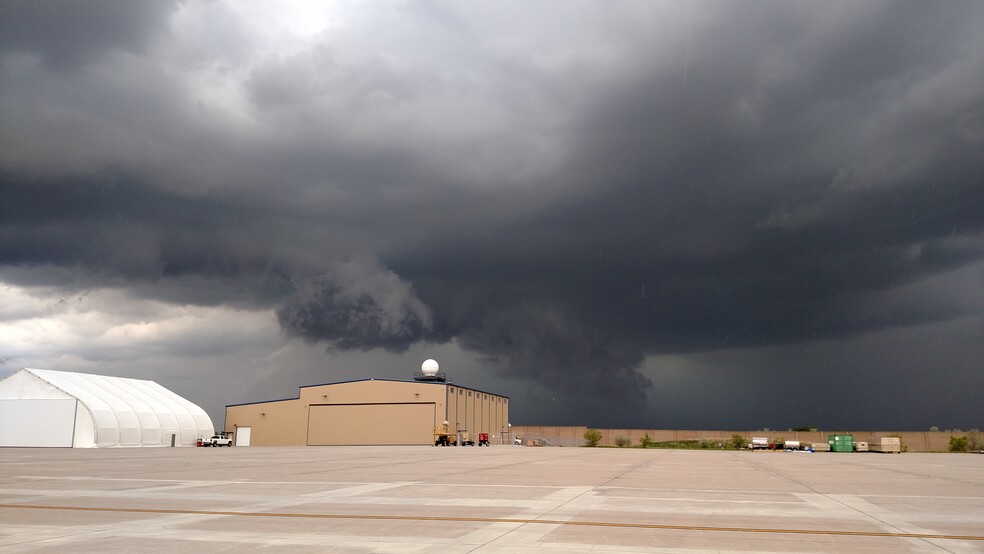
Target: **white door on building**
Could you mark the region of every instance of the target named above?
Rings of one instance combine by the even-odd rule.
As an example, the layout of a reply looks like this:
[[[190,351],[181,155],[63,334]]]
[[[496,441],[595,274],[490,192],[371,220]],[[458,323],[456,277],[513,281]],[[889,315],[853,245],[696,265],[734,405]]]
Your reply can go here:
[[[250,446],[251,427],[247,426],[241,426],[236,428],[235,443],[236,446]]]

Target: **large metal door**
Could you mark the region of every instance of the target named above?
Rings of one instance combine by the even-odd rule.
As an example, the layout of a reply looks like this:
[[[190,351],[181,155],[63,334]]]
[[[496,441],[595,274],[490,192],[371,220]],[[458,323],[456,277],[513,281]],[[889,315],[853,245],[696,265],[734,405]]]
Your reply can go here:
[[[346,404],[312,405],[309,412],[308,445],[420,445],[432,444],[436,408],[434,403],[382,403],[380,404]]]

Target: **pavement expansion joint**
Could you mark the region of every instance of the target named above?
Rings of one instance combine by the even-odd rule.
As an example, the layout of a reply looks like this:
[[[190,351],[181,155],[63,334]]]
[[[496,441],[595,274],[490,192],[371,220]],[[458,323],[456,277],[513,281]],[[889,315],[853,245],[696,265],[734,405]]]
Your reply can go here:
[[[351,514],[323,514],[276,512],[257,512],[129,508],[0,504],[0,508],[61,511],[77,511],[149,514],[224,516],[275,518],[296,518],[350,520],[379,520],[494,523],[560,525],[645,529],[755,533],[794,534],[869,537],[888,537],[951,540],[984,541],[984,535],[958,535],[894,532],[768,528],[703,526],[693,525],[672,525],[645,523],[585,521],[557,519],[530,519],[465,517]]]
[[[411,447],[240,448],[216,452],[188,449],[80,451],[0,448],[0,550],[121,551],[190,551],[203,549],[416,552],[511,554],[515,553],[739,551],[871,553],[884,552],[984,552],[984,456],[909,453],[890,460],[849,454],[790,455],[689,451],[656,452],[640,449],[506,448],[460,452]]]

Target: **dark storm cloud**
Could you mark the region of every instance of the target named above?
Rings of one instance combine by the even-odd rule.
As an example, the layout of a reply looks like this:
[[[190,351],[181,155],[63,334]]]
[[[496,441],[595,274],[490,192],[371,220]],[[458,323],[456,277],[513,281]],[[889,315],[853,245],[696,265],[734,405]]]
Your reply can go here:
[[[507,375],[548,383],[556,390],[581,395],[587,392],[603,398],[619,398],[625,408],[637,408],[645,404],[645,391],[652,386],[651,380],[639,374],[635,369],[643,360],[643,349],[618,347],[611,338],[603,335],[595,326],[586,326],[568,311],[545,308],[532,303],[498,309],[493,308],[474,325],[470,325],[460,330],[458,337],[460,346],[493,357],[487,361],[503,367]]]
[[[570,396],[596,396],[638,409],[660,384],[646,357],[745,350],[753,355],[716,358],[708,375],[735,359],[734,384],[761,365],[784,365],[753,352],[826,341],[858,341],[867,334],[972,320],[983,312],[977,268],[984,260],[984,57],[977,37],[984,10],[977,2],[788,4],[702,2],[689,6],[626,4],[599,12],[579,3],[563,14],[530,12],[524,21],[505,22],[500,11],[445,5],[363,16],[392,32],[329,31],[313,42],[254,57],[226,55],[250,34],[231,30],[220,57],[200,56],[186,83],[157,64],[136,64],[149,84],[136,89],[101,72],[54,86],[33,68],[8,62],[4,74],[17,79],[3,105],[38,115],[44,126],[22,117],[3,124],[4,145],[30,144],[38,148],[4,148],[0,214],[0,259],[6,279],[26,283],[57,273],[67,288],[106,283],[176,303],[249,305],[275,309],[283,333],[338,349],[403,351],[415,344],[455,342],[507,377],[535,381]],[[169,5],[121,12],[100,23],[120,30],[84,39],[77,55],[61,52],[57,36],[12,35],[1,45],[9,51],[35,50],[47,64],[76,67],[115,47],[137,53],[167,29]],[[239,94],[201,95],[200,67],[211,63]],[[981,367],[966,347],[947,361],[950,375],[965,376]],[[805,382],[823,385],[824,352],[799,370]],[[48,5],[28,15],[29,4],[13,4],[17,20],[41,21]],[[888,338],[865,351],[865,372],[879,375],[877,350]]]
[[[376,260],[364,258],[335,264],[325,273],[296,284],[297,293],[282,307],[277,310],[278,321],[288,334],[312,341],[328,341],[335,348],[368,350],[375,348],[402,351],[424,338],[432,325],[430,309],[414,295],[412,288],[393,272],[385,269]]]
[[[177,1],[131,2],[123,0],[95,0],[83,2],[66,2],[46,0],[11,0],[0,3],[0,49],[29,52],[39,55],[44,63],[59,70],[76,68],[105,53],[115,50],[141,53],[148,41],[165,32],[169,17],[177,5]]]
[[[75,178],[29,180],[21,176],[5,174],[0,199],[0,264],[8,267],[53,266],[69,267],[72,272],[61,272],[48,268],[39,273],[7,272],[8,279],[23,284],[37,283],[80,290],[105,284],[130,287],[145,296],[165,300],[210,305],[225,303],[262,306],[286,297],[293,289],[289,271],[281,257],[272,254],[262,235],[270,227],[269,216],[258,207],[240,204],[233,199],[183,197],[107,173]],[[258,226],[254,235],[244,221]]]

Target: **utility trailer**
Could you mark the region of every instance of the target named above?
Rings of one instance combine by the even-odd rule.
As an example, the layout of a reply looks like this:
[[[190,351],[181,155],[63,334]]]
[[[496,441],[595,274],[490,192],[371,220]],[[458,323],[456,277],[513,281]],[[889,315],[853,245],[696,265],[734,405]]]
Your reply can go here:
[[[879,442],[872,442],[868,444],[868,450],[872,452],[893,453],[901,453],[901,440],[897,437],[881,437]]]
[[[753,437],[751,442],[748,446],[749,450],[769,449],[769,439],[766,437]]]

